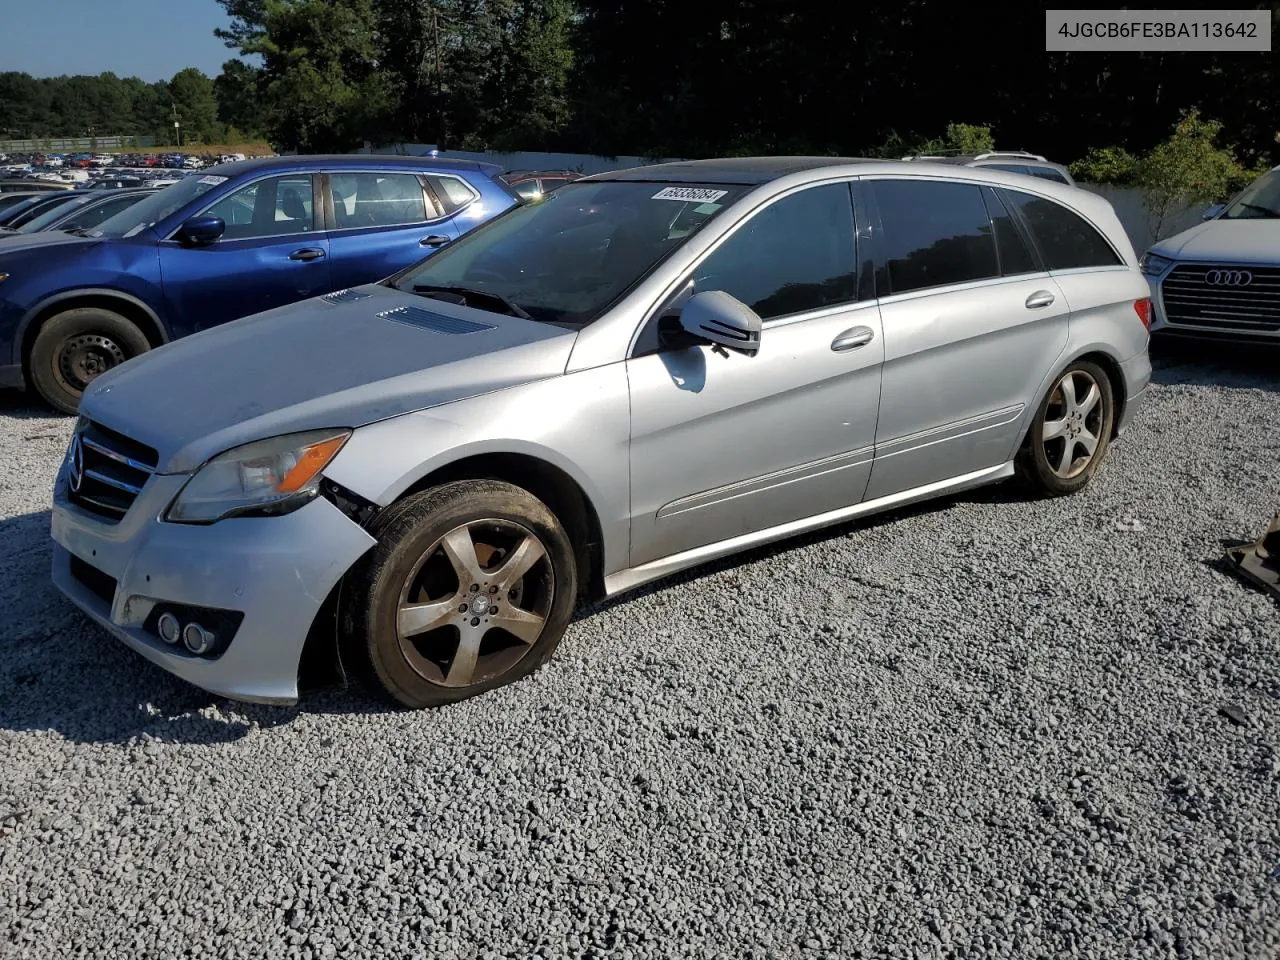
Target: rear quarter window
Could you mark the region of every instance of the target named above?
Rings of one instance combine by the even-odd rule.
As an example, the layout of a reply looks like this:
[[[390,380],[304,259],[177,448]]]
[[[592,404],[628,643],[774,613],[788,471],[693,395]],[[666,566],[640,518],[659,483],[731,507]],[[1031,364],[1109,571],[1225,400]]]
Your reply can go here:
[[[1059,270],[1122,265],[1123,261],[1103,235],[1078,214],[1053,201],[1015,190],[1001,189],[997,192],[1006,205],[1018,214],[1029,231],[1042,256],[1047,270]]]

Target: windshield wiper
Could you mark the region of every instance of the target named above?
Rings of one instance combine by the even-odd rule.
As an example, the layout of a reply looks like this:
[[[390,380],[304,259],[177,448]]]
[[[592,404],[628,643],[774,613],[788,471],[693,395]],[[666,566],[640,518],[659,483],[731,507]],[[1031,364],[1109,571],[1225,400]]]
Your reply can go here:
[[[92,231],[87,228],[82,227],[65,231],[73,235],[88,238],[96,238],[102,236],[101,231]]]
[[[414,292],[430,296],[443,293],[456,295],[464,306],[475,306],[480,309],[486,309],[490,312],[504,312],[528,320],[534,320],[527,312],[517,304],[503,296],[493,292],[473,289],[455,285],[415,284],[411,285]],[[476,300],[477,304],[472,304],[470,300]],[[480,305],[487,302],[489,307]],[[502,308],[495,311],[494,306]]]

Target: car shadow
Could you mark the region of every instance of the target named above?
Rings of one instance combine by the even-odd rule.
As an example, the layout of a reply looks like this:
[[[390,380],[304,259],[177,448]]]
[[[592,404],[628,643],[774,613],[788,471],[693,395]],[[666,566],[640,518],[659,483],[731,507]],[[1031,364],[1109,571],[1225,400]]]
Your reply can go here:
[[[73,742],[129,744],[150,739],[194,745],[216,745],[240,739],[254,730],[290,724],[301,712],[354,714],[392,711],[351,688],[331,683],[306,692],[300,706],[284,707],[239,703],[208,693],[170,675],[127,648],[83,614],[57,591],[48,576],[51,562],[50,512],[46,510],[0,520],[0,568],[7,573],[0,583],[0,608],[6,612],[0,624],[0,731],[51,731]]]

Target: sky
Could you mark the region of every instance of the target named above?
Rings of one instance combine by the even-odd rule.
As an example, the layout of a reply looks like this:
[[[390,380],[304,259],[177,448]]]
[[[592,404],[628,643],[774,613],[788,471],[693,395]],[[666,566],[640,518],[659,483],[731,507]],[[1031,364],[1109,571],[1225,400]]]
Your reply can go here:
[[[109,70],[120,76],[137,76],[149,82],[170,78],[184,67],[193,66],[212,77],[220,73],[222,63],[234,55],[213,33],[214,28],[230,23],[221,6],[213,0],[0,0],[0,70],[26,72],[38,77],[68,74],[98,74]]]

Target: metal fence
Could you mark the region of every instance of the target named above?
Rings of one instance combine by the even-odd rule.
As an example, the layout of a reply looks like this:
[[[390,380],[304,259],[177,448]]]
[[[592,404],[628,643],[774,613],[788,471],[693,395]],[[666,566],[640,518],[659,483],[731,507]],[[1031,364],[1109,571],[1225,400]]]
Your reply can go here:
[[[116,151],[154,146],[155,136],[114,136],[67,138],[45,138],[10,140],[0,140],[0,153],[40,153]]]

